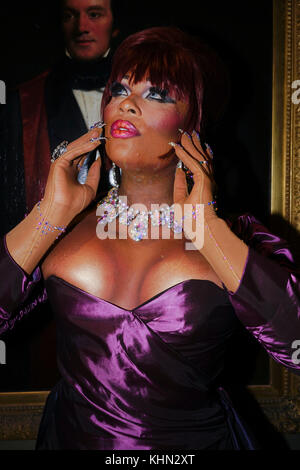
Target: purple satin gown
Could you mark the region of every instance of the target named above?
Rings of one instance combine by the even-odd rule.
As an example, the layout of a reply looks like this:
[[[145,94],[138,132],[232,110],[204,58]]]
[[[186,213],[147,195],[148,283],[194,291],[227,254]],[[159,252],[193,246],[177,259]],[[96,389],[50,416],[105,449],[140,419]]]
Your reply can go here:
[[[43,302],[47,296],[55,313],[57,325],[57,360],[62,379],[50,393],[44,411],[37,442],[37,449],[160,450],[195,449],[256,449],[256,443],[233,407],[225,391],[214,384],[223,367],[224,354],[238,321],[242,321],[247,329],[257,338],[275,360],[299,373],[300,367],[292,361],[292,341],[300,337],[299,283],[291,255],[283,240],[271,234],[251,214],[240,217],[231,229],[251,247],[239,290],[233,294],[206,280],[186,280],[165,290],[132,310],[127,310],[92,295],[55,276],[50,276],[45,283],[47,291],[43,291],[39,267],[29,279],[8,254],[4,242],[1,247],[0,272],[5,274],[6,282],[2,284],[0,293],[2,329],[12,328],[15,322],[32,309],[37,302]]]

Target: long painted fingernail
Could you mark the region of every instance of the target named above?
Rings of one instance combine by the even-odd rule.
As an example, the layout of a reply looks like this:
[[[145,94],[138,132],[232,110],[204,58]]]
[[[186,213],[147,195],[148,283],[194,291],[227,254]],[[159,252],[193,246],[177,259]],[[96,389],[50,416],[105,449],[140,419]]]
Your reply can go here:
[[[90,127],[90,129],[101,128],[105,126],[107,124],[102,121],[99,121],[95,123]]]
[[[200,142],[200,134],[195,130],[194,129],[192,134],[196,136]]]
[[[184,135],[190,139],[191,141],[191,137],[185,130]]]
[[[177,144],[174,142],[169,142],[168,144],[172,146],[172,147],[176,147]]]
[[[210,144],[205,143],[206,149],[208,149],[211,154],[213,155],[213,152],[210,146],[208,145]]]
[[[176,168],[183,168],[183,164],[181,160],[179,160],[176,166]]]
[[[101,137],[95,137],[90,139],[91,144],[92,143],[97,141],[106,140],[108,139],[105,137],[99,136]]]
[[[180,128],[178,128],[178,131],[183,134],[185,132]]]

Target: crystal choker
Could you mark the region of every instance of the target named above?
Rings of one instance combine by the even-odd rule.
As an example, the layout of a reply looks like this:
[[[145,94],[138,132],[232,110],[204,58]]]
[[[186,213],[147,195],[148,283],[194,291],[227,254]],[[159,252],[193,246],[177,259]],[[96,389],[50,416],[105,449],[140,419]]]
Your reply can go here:
[[[106,197],[99,202],[97,206],[97,213],[99,213],[99,206],[101,214],[97,221],[97,223],[104,225],[119,217],[119,222],[123,225],[130,226],[129,231],[130,237],[135,241],[140,241],[148,237],[148,229],[149,219],[153,227],[162,226],[167,225],[168,228],[173,230],[174,233],[180,233],[183,229],[183,224],[184,216],[181,224],[174,219],[174,207],[166,205],[155,210],[145,211],[134,209],[120,200],[117,187],[113,187],[108,193]],[[196,211],[193,209],[192,216],[196,219]],[[215,200],[206,204],[210,205],[215,204]]]

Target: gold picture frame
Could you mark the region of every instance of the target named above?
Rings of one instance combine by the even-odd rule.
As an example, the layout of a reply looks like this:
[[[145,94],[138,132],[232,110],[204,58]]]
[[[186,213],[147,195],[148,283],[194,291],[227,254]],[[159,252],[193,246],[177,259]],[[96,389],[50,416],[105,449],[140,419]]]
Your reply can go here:
[[[294,92],[293,83],[300,78],[300,0],[273,0],[273,69],[272,92],[272,149],[271,172],[271,215],[284,219],[287,223],[285,229],[286,238],[290,241],[295,233],[300,233],[300,104],[293,103],[292,96]],[[285,433],[300,433],[300,377],[270,359],[270,380],[268,385],[253,385],[248,387],[249,391],[254,395],[262,410],[278,432]]]
[[[271,214],[282,218],[296,231],[300,232],[300,104],[292,103],[293,82],[300,78],[300,0],[273,0],[273,49],[272,120],[272,152],[271,175]],[[300,432],[300,378],[271,359],[269,383],[265,385],[250,385],[248,389],[260,406],[263,412],[278,432],[285,433],[295,433]],[[49,392],[20,392],[0,393],[0,440],[35,440],[45,402]]]

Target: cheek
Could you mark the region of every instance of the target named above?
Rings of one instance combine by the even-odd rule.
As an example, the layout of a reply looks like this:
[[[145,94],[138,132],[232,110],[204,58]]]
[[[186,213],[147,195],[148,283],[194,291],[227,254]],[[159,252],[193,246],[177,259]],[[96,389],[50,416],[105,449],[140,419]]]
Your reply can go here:
[[[101,26],[95,27],[94,32],[95,36],[99,39],[108,38],[110,35],[111,28],[112,24],[111,21],[107,20],[107,21],[101,24]]]
[[[103,111],[103,116],[104,122],[108,123],[109,122],[111,121],[111,117],[115,111],[116,111],[115,106],[112,105],[111,100],[105,107]]]
[[[110,137],[110,128],[111,124],[115,121],[116,111],[116,107],[108,103],[103,111],[103,120],[106,124],[104,127],[104,134],[106,137]]]
[[[157,118],[153,120],[150,127],[159,135],[163,136],[173,136],[178,134],[178,128],[183,127],[184,118],[181,113],[177,112],[172,113],[167,113],[161,116],[156,116]]]

